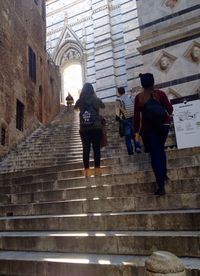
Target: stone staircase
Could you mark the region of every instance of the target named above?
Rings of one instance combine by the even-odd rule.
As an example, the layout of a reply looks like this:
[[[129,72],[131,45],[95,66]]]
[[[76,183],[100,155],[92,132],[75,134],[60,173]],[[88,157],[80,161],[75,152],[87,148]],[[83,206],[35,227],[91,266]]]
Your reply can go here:
[[[138,155],[127,156],[124,140],[118,137],[117,125],[112,114],[107,115],[108,146],[102,150],[102,159],[103,175],[87,178],[83,178],[82,149],[78,131],[78,114],[70,110],[63,110],[52,123],[35,131],[31,136],[7,156],[0,164],[0,261],[0,275],[19,276],[43,276],[47,275],[72,276],[115,276],[144,276],[144,261],[156,250],[164,250],[172,252],[181,258],[187,269],[187,276],[196,276],[200,274],[200,148],[177,150],[174,146],[174,137],[172,133],[167,142],[168,173],[170,180],[166,185],[167,194],[161,197],[153,195],[155,183],[148,154],[143,153]]]

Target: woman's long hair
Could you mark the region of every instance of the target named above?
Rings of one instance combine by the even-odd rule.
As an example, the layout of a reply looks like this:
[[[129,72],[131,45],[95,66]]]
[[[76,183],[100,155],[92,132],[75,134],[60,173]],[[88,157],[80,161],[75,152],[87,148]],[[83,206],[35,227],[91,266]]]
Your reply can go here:
[[[83,85],[83,89],[82,87],[81,93],[79,98],[82,102],[83,101],[87,99],[93,97],[91,96],[95,96],[95,92],[93,87],[91,83],[86,83]]]

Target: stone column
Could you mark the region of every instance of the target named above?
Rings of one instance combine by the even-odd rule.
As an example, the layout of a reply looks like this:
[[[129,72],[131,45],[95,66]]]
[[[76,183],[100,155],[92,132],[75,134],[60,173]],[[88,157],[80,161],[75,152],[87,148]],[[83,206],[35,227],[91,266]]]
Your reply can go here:
[[[185,268],[183,264],[178,257],[173,254],[169,252],[163,251],[156,251],[158,252],[154,252],[146,261],[145,264],[146,272],[146,276],[186,276]]]

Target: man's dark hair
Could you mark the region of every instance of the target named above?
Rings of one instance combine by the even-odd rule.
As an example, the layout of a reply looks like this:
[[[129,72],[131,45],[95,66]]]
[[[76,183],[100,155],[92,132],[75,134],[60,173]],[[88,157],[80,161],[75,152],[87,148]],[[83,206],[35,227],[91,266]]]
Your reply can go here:
[[[142,87],[146,89],[150,88],[154,86],[154,79],[153,74],[149,73],[144,73],[146,74],[139,74],[140,79]]]
[[[117,88],[119,96],[120,95],[121,95],[125,94],[125,90],[124,87],[120,87],[118,88]]]

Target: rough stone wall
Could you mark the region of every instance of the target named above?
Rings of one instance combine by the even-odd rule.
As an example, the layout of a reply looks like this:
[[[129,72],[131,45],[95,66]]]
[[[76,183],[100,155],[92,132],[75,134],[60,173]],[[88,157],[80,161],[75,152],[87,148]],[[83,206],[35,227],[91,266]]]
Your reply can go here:
[[[137,49],[140,45],[136,37],[140,34],[139,30],[136,4],[135,0],[67,0],[69,1],[61,0],[51,1],[47,1],[47,49],[59,66],[63,66],[63,59],[65,59],[65,65],[73,60],[73,55],[69,56],[70,46],[74,51],[78,51],[79,60],[82,65],[84,81],[91,82],[95,88],[98,96],[106,101],[113,101],[115,98],[117,86],[124,86],[127,91],[132,88],[143,64],[141,56]],[[75,55],[74,56],[74,62],[76,62]]]
[[[143,56],[144,66],[143,71],[147,71],[152,72],[155,76],[156,81],[162,89],[166,91],[171,97],[177,97],[189,95],[197,93],[200,88],[200,4],[199,0],[183,1],[185,0],[138,0],[137,2],[139,22],[141,34],[138,39],[141,43],[140,52]]]
[[[44,2],[41,0],[37,1],[27,0],[4,0],[0,2],[0,91],[0,155],[4,154],[20,140],[22,139],[42,123],[48,123],[59,111],[59,103],[60,77],[57,68],[54,68],[48,60],[45,50],[46,38],[46,26],[44,10]],[[31,80],[29,76],[29,59],[28,50],[29,46],[33,49],[36,55],[36,83]],[[24,104],[24,126],[23,131],[16,128],[16,103],[17,99]],[[2,145],[2,128],[6,130],[6,136],[5,145]],[[51,81],[54,86],[54,91],[51,91]]]

